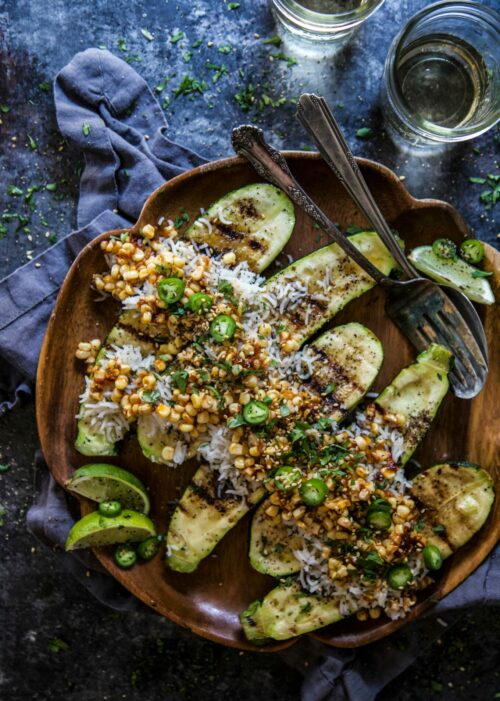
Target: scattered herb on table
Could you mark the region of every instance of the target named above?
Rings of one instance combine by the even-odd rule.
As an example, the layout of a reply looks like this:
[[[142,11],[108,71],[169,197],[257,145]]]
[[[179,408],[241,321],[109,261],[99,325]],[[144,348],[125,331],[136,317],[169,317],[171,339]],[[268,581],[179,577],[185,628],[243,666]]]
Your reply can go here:
[[[125,38],[121,37],[117,39],[117,44],[120,51],[125,52],[127,51],[127,47]]]
[[[175,99],[181,95],[187,95],[192,94],[197,92],[201,94],[207,89],[207,85],[205,81],[196,78],[186,74],[182,79],[180,84],[173,92]]]
[[[50,183],[45,186],[46,191],[53,192],[57,190],[57,184],[55,183]]]
[[[268,45],[278,46],[279,47],[282,43],[282,39],[277,35],[275,35],[263,40],[263,44]]]
[[[15,196],[18,197],[24,195],[23,190],[18,187],[14,185],[9,185],[7,188],[7,194],[11,196]]]
[[[3,474],[9,471],[10,469],[10,465],[8,464],[0,463],[0,474]]]
[[[6,512],[6,508],[1,505],[0,506],[0,526],[3,526],[4,524],[4,516]]]
[[[271,60],[277,60],[284,61],[288,64],[287,65],[289,68],[297,64],[297,60],[294,58],[287,55],[282,52],[278,52],[274,54],[270,54],[269,56]]]
[[[197,39],[191,46],[191,48],[195,49],[199,47],[202,44],[202,40],[201,39]]]
[[[31,150],[37,150],[38,146],[37,142],[36,141],[31,135],[27,134],[28,142]]]
[[[185,63],[189,63],[191,60],[193,55],[192,52],[188,50],[189,51],[185,51],[182,57],[184,62]]]
[[[91,131],[91,127],[89,123],[88,122],[84,122],[82,125],[82,132],[84,136],[89,136],[89,135]]]
[[[232,47],[229,45],[223,45],[218,48],[218,52],[222,54],[229,54],[231,51]]]
[[[10,110],[10,108],[5,104],[0,104],[0,111],[3,113],[8,113]]]
[[[480,194],[479,198],[481,202],[487,210],[491,209],[500,199],[500,174],[494,174],[490,173],[483,177],[469,177],[469,183],[476,184],[487,185],[489,189],[485,190]]]
[[[161,82],[155,86],[155,90],[157,93],[161,93],[172,79],[175,76],[172,75],[165,77],[162,82]]]
[[[212,78],[212,83],[215,84],[218,82],[223,75],[228,74],[228,70],[226,65],[222,64],[218,65],[207,61],[206,66],[210,70],[214,71]]]
[[[240,7],[240,3],[236,2],[229,2],[228,5],[228,9],[231,10],[235,10],[239,8]]]
[[[59,638],[55,638],[50,640],[48,644],[48,648],[50,652],[58,653],[66,650],[70,647],[65,641]]]
[[[183,31],[179,31],[171,36],[170,39],[170,43],[175,44],[179,42],[183,37],[184,39],[184,33]]]
[[[361,139],[368,140],[372,138],[373,136],[373,131],[371,128],[367,127],[361,127],[363,128],[359,128],[356,132],[356,138]]]
[[[255,103],[256,101],[255,90],[252,84],[248,84],[233,96],[243,112],[248,112]]]
[[[442,692],[444,687],[443,688],[443,684],[440,682],[435,680],[431,680],[430,685],[431,685],[431,689],[436,692]]]

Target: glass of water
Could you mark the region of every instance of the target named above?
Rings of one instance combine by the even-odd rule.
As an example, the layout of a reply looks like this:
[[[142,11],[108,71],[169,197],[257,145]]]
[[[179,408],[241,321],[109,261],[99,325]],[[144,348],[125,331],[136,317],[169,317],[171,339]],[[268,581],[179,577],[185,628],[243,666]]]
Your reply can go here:
[[[344,40],[382,4],[385,0],[271,0],[271,7],[276,18],[285,29],[302,38],[316,40]]]
[[[464,0],[460,2],[444,1],[428,6],[414,17],[394,40],[385,63],[381,100],[386,126],[391,134],[417,146],[428,146],[451,143],[470,139],[483,133],[500,121],[500,15],[490,8],[477,2]]]

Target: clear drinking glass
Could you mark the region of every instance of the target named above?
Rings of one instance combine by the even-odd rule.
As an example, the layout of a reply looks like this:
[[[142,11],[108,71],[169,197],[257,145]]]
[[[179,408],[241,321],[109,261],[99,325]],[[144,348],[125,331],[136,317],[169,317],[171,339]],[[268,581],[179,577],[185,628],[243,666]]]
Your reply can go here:
[[[500,120],[500,14],[483,4],[468,1],[454,2],[446,0],[429,6],[413,17],[392,43],[385,64],[381,95],[382,110],[389,133],[415,145],[428,146],[457,142],[473,138],[485,132]]]
[[[271,0],[271,8],[276,18],[287,30],[304,39],[321,40],[344,40],[380,6],[385,0]]]

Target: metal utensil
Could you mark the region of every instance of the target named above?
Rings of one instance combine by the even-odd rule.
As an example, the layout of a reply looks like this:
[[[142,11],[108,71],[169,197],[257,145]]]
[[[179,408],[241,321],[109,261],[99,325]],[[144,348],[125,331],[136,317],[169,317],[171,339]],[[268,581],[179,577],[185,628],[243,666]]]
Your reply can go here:
[[[416,277],[409,278],[404,281],[396,281],[384,275],[350,242],[309,197],[294,178],[282,154],[267,144],[261,130],[253,126],[245,125],[233,130],[232,141],[235,151],[250,161],[260,176],[284,190],[293,201],[302,209],[370,276],[389,291],[388,313],[419,351],[433,342],[440,343],[450,348],[455,357],[454,375],[452,380],[455,393],[464,398],[475,396],[483,386],[487,375],[487,362],[469,327],[449,297],[433,282]],[[391,244],[386,244],[399,260],[404,256],[391,233]],[[403,271],[408,275],[416,275],[405,258]]]
[[[404,296],[393,286],[387,300],[386,311],[419,351],[434,336],[429,334],[433,329],[448,341],[447,345],[454,352],[455,364],[451,374],[452,387],[457,396],[468,398],[478,393],[484,384],[488,368],[487,344],[483,327],[475,308],[467,297],[459,291],[447,286],[442,287],[432,282],[433,287],[422,284],[423,280],[408,261],[374,199],[345,140],[341,130],[325,100],[315,95],[304,94],[300,97],[297,116],[315,142],[322,156],[349,193],[356,204],[389,249],[402,271],[403,280],[412,281]],[[439,318],[440,300],[444,300],[444,294],[449,298],[458,316],[444,320]],[[425,323],[424,314],[429,317],[431,328]],[[421,322],[414,327],[416,312]],[[465,369],[470,375],[464,378]],[[472,335],[474,343],[468,342]],[[430,308],[434,312],[429,316]]]

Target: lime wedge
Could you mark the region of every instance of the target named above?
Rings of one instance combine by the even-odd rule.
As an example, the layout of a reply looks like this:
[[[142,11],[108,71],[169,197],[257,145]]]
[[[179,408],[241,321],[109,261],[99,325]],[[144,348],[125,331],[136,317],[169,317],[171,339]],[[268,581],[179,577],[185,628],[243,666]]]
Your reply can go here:
[[[432,246],[421,246],[414,249],[409,256],[409,260],[414,264],[415,268],[437,282],[450,286],[462,292],[473,301],[484,304],[493,304],[495,300],[489,281],[486,277],[481,277],[481,271],[460,259],[451,260],[438,257],[432,250]]]
[[[97,502],[112,500],[120,501],[122,507],[148,514],[150,506],[149,499],[144,485],[136,476],[124,469],[111,464],[101,463],[93,463],[80,467],[75,471],[70,480],[66,482],[65,487],[70,491]]]
[[[155,527],[152,521],[145,515],[136,511],[124,510],[118,517],[104,517],[97,511],[91,512],[76,522],[69,532],[65,545],[66,551],[87,547],[95,547],[127,542],[141,541],[156,534]]]

